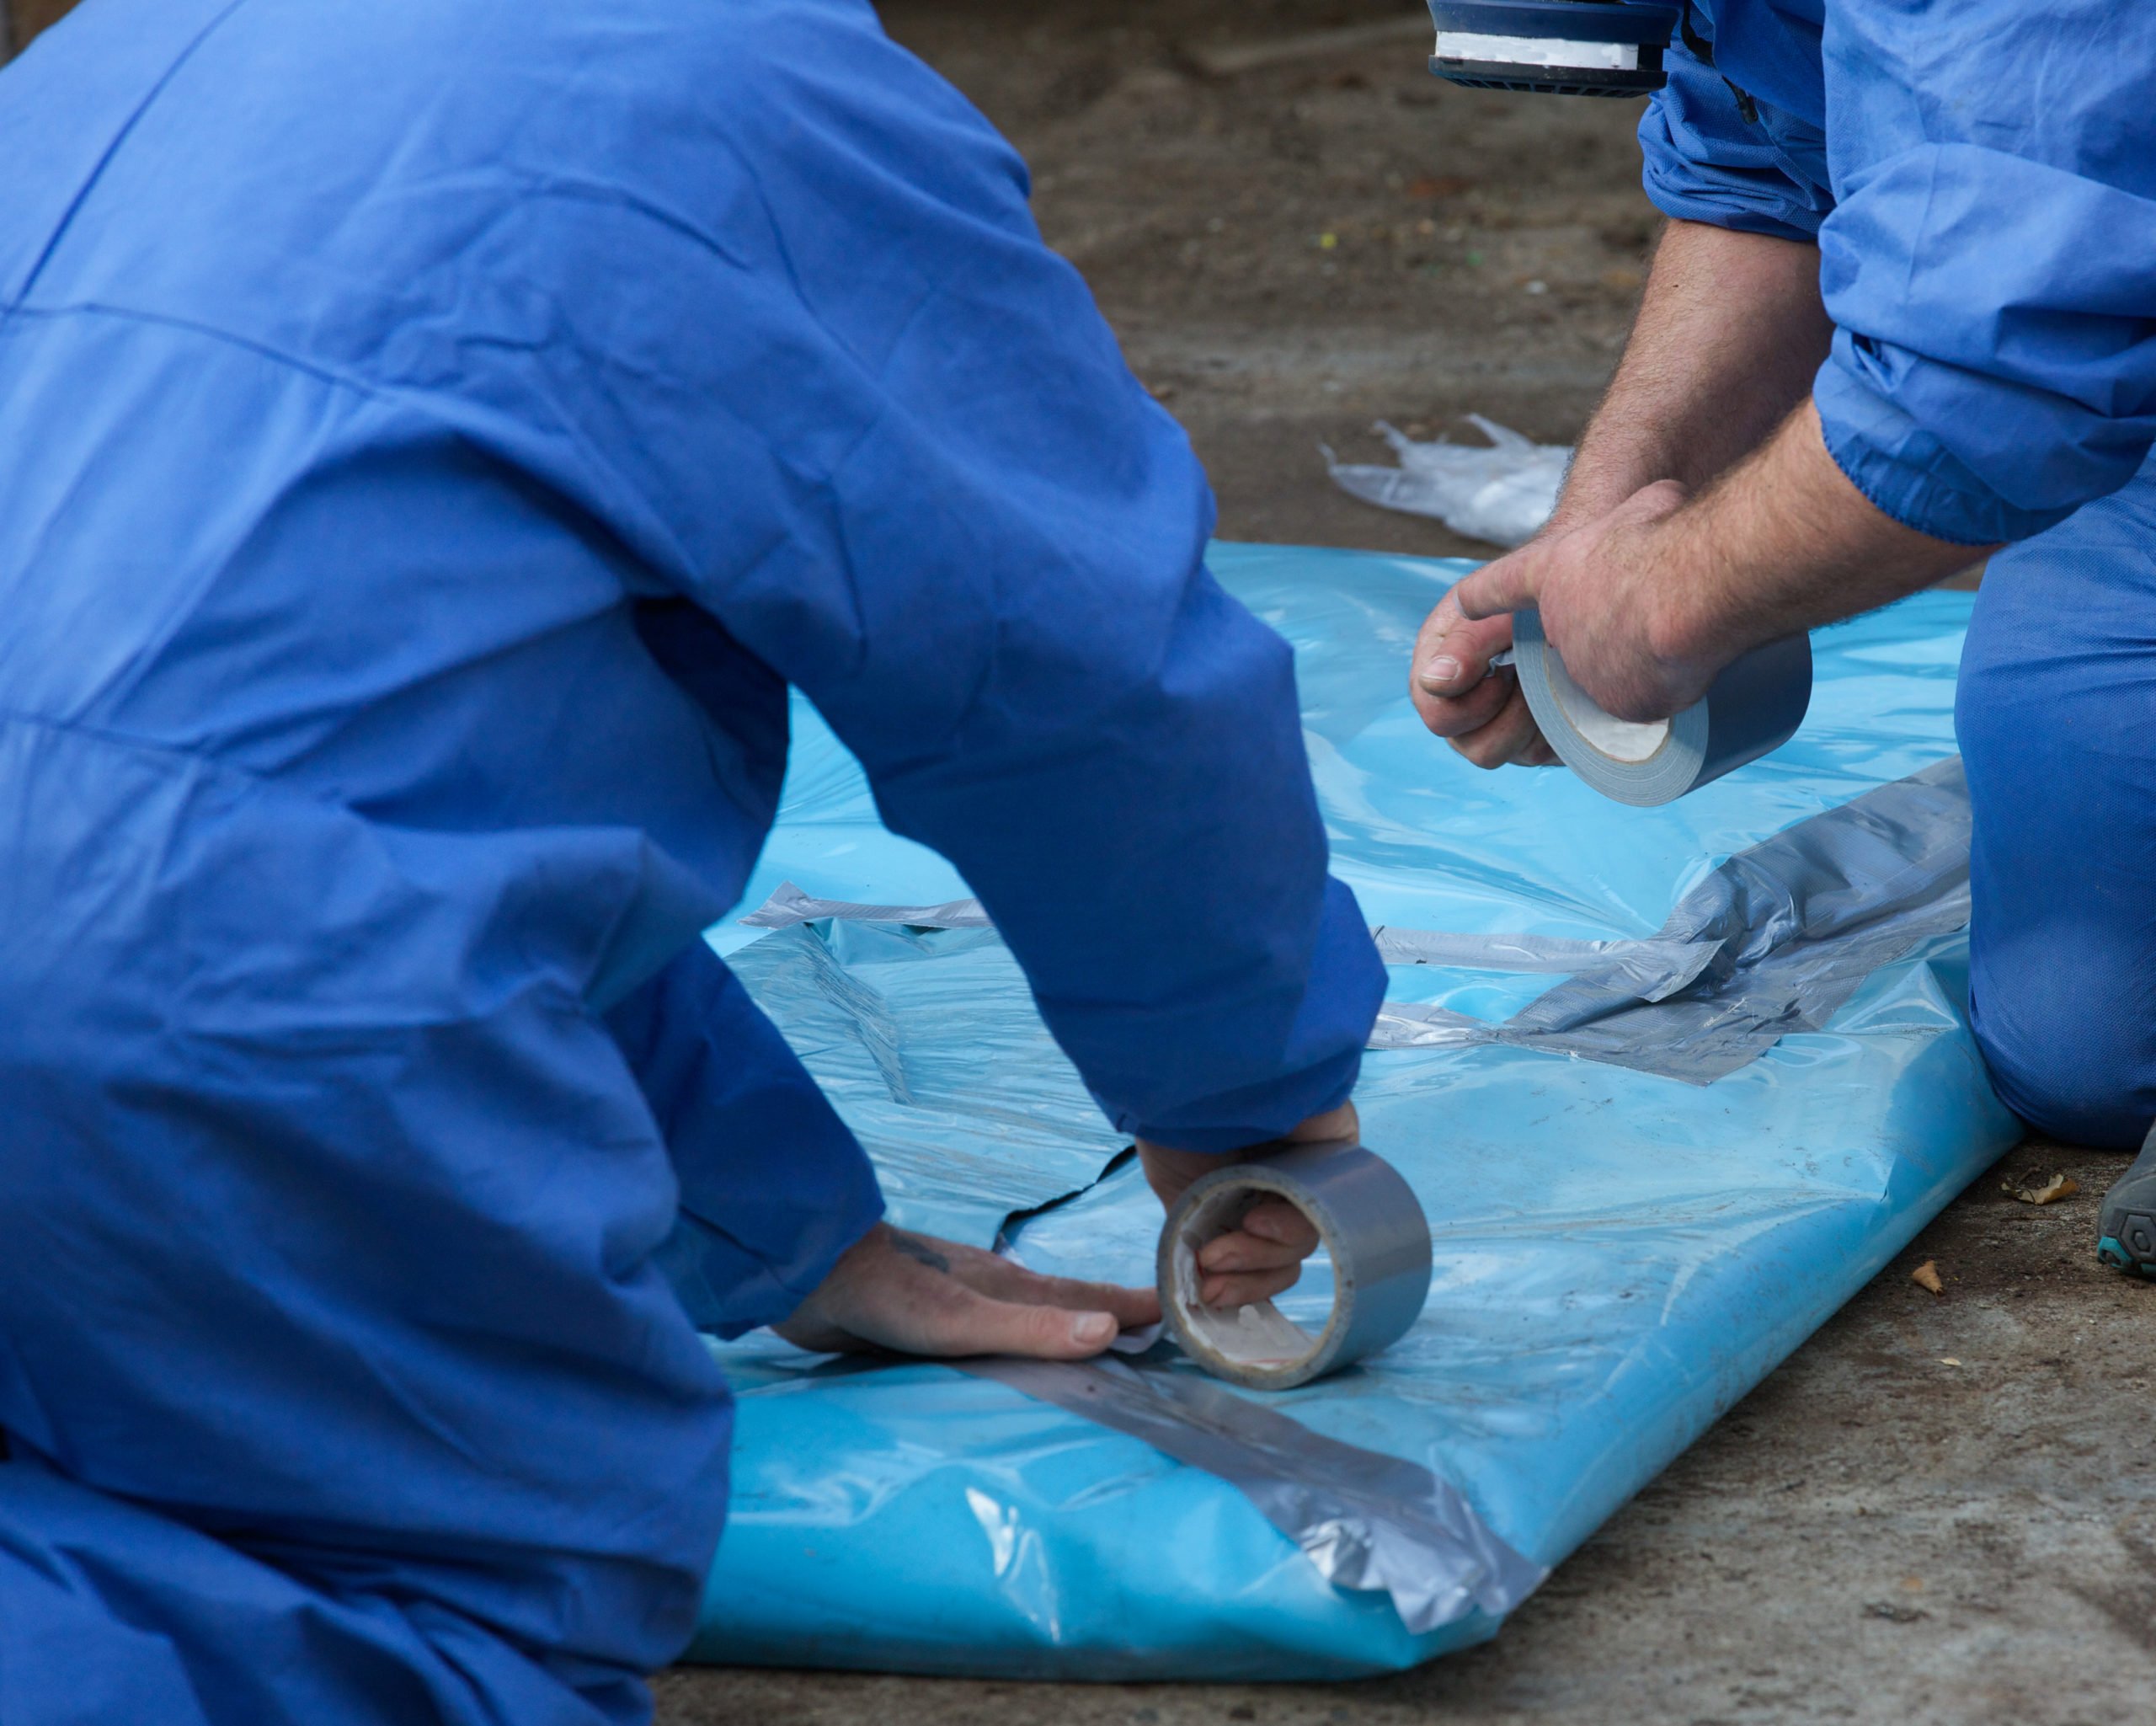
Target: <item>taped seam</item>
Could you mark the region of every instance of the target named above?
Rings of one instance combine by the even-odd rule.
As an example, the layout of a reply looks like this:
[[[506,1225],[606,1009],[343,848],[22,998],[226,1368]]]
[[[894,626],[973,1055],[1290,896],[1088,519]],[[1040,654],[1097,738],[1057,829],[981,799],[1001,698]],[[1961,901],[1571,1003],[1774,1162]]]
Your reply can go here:
[[[931,906],[888,906],[829,900],[814,897],[790,881],[782,883],[760,908],[737,920],[741,927],[775,930],[816,921],[851,921],[886,923],[920,928],[942,929],[986,928],[994,927],[978,900],[968,899]]]
[[[1428,1004],[1385,1002],[1367,1045],[1379,1051],[1499,1045],[1572,1055],[1705,1086],[1751,1063],[1787,1034],[1819,1029],[1870,975],[1929,939],[1960,931],[1968,922],[1969,803],[1959,756],[1949,758],[1796,824],[1728,858],[1680,900],[1655,937],[1609,942],[1513,933],[1454,933],[1378,926],[1371,932],[1386,962],[1570,977],[1498,1024]],[[771,930],[828,918],[952,929],[993,927],[976,899],[928,906],[874,906],[820,900],[787,882],[742,924]]]
[[[1290,1416],[1192,1374],[1115,1361],[1057,1363],[998,1357],[952,1364],[974,1376],[989,1379],[1135,1438],[1235,1488],[1338,1589],[1386,1594],[1408,1632],[1426,1635],[1478,1613],[1501,1619],[1539,1587],[1549,1573],[1492,1532],[1457,1489],[1421,1465],[1323,1436]]]
[[[1713,941],[1716,949],[1691,985],[1657,996],[1612,973],[1576,975],[1497,1025],[1437,1007],[1387,1002],[1369,1046],[1389,1050],[1500,1045],[1578,1056],[1705,1086],[1750,1063],[1787,1034],[1819,1029],[1870,975],[1929,939],[1960,931],[1968,922],[1969,803],[1961,761],[1954,756],[1797,824],[1727,860],[1677,905],[1659,935],[1641,947]]]

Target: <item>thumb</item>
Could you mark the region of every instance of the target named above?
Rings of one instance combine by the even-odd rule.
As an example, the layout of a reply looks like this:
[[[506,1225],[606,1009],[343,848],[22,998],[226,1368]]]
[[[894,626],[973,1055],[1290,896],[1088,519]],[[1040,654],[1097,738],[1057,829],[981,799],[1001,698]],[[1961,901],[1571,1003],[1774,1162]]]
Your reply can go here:
[[[1470,623],[1459,610],[1454,594],[1449,591],[1426,621],[1419,634],[1414,656],[1413,687],[1427,696],[1454,700],[1470,695],[1482,686],[1490,669],[1490,660],[1512,644],[1512,627],[1508,617]],[[1339,1132],[1309,1131],[1310,1123],[1289,1134],[1290,1138],[1352,1136],[1355,1130],[1350,1105],[1348,1123]]]

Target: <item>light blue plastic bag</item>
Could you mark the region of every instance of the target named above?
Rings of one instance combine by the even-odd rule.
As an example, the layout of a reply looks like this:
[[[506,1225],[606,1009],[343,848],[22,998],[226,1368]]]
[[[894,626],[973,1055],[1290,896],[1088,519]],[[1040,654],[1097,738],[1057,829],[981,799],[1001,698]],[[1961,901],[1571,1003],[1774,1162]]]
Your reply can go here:
[[[1437,1271],[1422,1322],[1395,1349],[1341,1376],[1263,1402],[1325,1437],[1422,1465],[1461,1492],[1489,1531],[1540,1566],[1556,1563],[1817,1327],[2019,1133],[1989,1089],[1965,1023],[1963,938],[1935,933],[1868,976],[1821,1030],[1798,1031],[1711,1085],[1517,1046],[1450,1046],[1372,1052],[1358,1095],[1366,1138],[1415,1184],[1435,1234]],[[1232,1483],[1059,1407],[943,1365],[821,1364],[763,1335],[721,1350],[741,1394],[732,1515],[691,1657],[709,1660],[1081,1679],[1341,1677],[1401,1667],[1489,1637],[1497,1621],[1479,1610],[1417,1636],[1385,1592],[1339,1589]],[[1295,644],[1311,756],[1341,874],[1374,925],[1602,939],[1654,936],[1675,904],[1732,853],[1952,756],[1952,686],[1968,596],[1930,593],[1817,638],[1818,685],[1806,727],[1784,751],[1662,810],[1609,804],[1560,770],[1481,773],[1427,735],[1405,696],[1407,654],[1423,613],[1468,565],[1330,551],[1219,546],[1215,574]],[[815,921],[770,932],[727,927],[714,936],[870,1146],[901,1223],[1008,1248],[1043,1269],[1149,1282],[1160,1210],[1128,1162],[1094,1184],[1121,1149],[1033,1015],[1020,975],[992,932]],[[800,707],[786,807],[746,905],[789,882],[825,899],[921,906],[966,896],[942,861],[881,831],[857,771],[809,711]],[[1392,1000],[1504,1021],[1561,979],[1416,964],[1392,967]],[[1323,1305],[1323,1270],[1299,1298]]]

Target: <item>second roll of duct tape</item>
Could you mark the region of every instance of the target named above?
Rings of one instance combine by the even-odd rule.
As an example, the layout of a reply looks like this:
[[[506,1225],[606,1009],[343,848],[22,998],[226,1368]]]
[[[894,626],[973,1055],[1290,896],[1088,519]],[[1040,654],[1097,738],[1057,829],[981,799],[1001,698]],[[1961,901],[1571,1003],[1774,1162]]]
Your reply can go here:
[[[1432,1242],[1426,1217],[1411,1187],[1389,1163],[1359,1145],[1299,1146],[1217,1169],[1194,1182],[1177,1200],[1163,1227],[1156,1264],[1164,1322],[1182,1350],[1214,1376],[1251,1388],[1289,1389],[1374,1353],[1399,1339],[1421,1315],[1432,1272]],[[1200,1301],[1197,1253],[1208,1242],[1236,1228],[1252,1205],[1270,1196],[1286,1199],[1315,1224],[1332,1265],[1336,1299],[1326,1324],[1315,1338],[1267,1301],[1233,1309],[1206,1307]]]
[[[1538,612],[1524,611],[1514,614],[1513,662],[1536,724],[1566,765],[1595,789],[1618,801],[1642,807],[1665,804],[1778,748],[1796,733],[1807,709],[1812,685],[1809,638],[1801,633],[1767,644],[1738,658],[1720,673],[1704,697],[1668,720],[1644,723],[1623,720],[1606,713],[1575,682],[1543,633]]]

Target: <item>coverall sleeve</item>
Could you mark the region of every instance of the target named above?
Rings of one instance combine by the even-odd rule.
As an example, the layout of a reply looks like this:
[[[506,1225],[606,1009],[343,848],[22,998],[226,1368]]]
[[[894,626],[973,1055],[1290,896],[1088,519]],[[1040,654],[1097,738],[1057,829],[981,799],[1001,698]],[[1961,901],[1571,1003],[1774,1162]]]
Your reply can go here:
[[[1211,496],[1187,439],[1131,374],[1077,273],[1043,243],[1029,215],[1022,164],[958,93],[884,37],[867,6],[830,1],[762,9],[715,90],[641,142],[639,174],[678,220],[632,222],[644,309],[606,340],[624,418],[607,441],[656,516],[668,574],[750,650],[807,694],[863,763],[887,825],[955,862],[1023,965],[1047,1023],[1118,1128],[1185,1148],[1225,1152],[1273,1136],[1348,1096],[1385,977],[1352,893],[1330,878],[1286,644],[1222,590],[1204,568]]]
[[[730,1338],[786,1317],[814,1290],[841,1254],[880,1217],[884,1206],[874,1173],[860,1145],[785,1040],[721,959],[700,941],[612,1008],[606,1020],[664,1136],[681,1191],[675,1223],[656,1259],[697,1327]]]
[[[1829,449],[1846,474],[1876,505],[1907,525],[1948,540],[1984,544],[2031,536],[2132,478],[2156,441],[2156,7],[2081,0],[2033,8],[2013,0],[1975,0],[1944,9],[1885,0],[1853,0],[1828,8],[1823,51],[1831,167],[1840,203],[1822,228],[1822,293],[1839,333],[1814,389]]]
[[[1785,166],[1766,130],[1742,117],[1736,94],[1723,77],[1673,37],[1663,56],[1668,83],[1648,102],[1639,128],[1645,191],[1656,207],[1673,218],[1799,242],[1812,242],[1831,202]]]

